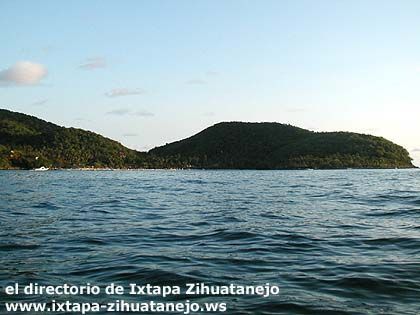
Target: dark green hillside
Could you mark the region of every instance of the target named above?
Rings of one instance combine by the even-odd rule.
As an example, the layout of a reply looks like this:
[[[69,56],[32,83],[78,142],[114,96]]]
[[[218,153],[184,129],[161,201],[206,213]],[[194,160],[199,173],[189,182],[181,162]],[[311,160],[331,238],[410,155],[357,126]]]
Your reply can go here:
[[[187,164],[201,168],[268,168],[272,163],[271,159],[273,149],[292,144],[302,138],[311,134],[311,132],[306,130],[288,125],[265,123],[256,124],[252,123],[233,122],[229,123],[220,123],[206,129],[192,137],[153,149],[149,152],[158,156],[170,157],[178,157]]]
[[[42,166],[61,168],[86,167],[109,167],[113,168],[147,166],[145,159],[146,154],[128,149],[117,142],[88,131],[72,128],[65,128],[31,116],[6,110],[0,110],[0,168],[32,168]]]
[[[305,168],[397,168],[413,167],[408,152],[403,148],[383,138],[366,135],[345,132],[325,133],[317,133],[288,125],[276,123],[252,123],[231,122],[217,124],[189,138],[156,148],[149,152],[161,157],[171,157],[176,158],[193,167],[202,168],[247,168],[270,169]]]
[[[78,168],[83,167],[106,168],[201,168],[264,169],[325,168],[402,168],[413,167],[407,150],[383,138],[346,132],[324,133],[317,133],[292,126],[276,123],[251,123],[233,122],[216,124],[189,138],[156,148],[147,153],[130,150],[117,142],[94,133],[79,129],[61,127],[32,116],[0,109],[0,169],[21,168],[28,169],[43,166],[57,168]]]

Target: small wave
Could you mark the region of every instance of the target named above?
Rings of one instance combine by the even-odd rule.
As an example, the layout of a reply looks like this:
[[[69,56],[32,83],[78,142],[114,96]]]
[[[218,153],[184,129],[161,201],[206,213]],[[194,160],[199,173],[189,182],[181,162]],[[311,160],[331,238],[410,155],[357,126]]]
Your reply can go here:
[[[36,244],[25,244],[13,243],[1,244],[0,242],[0,251],[5,251],[24,250],[31,250],[36,249],[40,247],[40,245]]]
[[[287,301],[282,302],[274,301],[266,301],[268,302],[256,303],[248,307],[244,307],[244,311],[240,312],[235,312],[235,314],[248,314],[246,315],[255,314],[265,315],[286,314],[297,314],[301,315],[306,314],[317,314],[338,315],[342,315],[355,314],[352,312],[343,310],[343,309],[334,308],[330,308],[323,306],[311,304],[306,303],[302,301],[295,301],[297,302]]]
[[[420,215],[420,209],[408,209],[404,208],[406,209],[387,210],[379,209],[373,209],[368,212],[364,213],[365,216],[372,217],[394,217],[415,216]]]
[[[61,209],[58,206],[50,202],[41,202],[36,204],[35,203],[32,207],[37,209],[41,209],[56,210]]]
[[[126,266],[122,265],[106,268],[98,268],[81,271],[78,275],[90,276],[98,281],[109,282],[126,282],[149,283],[152,285],[179,285],[183,286],[187,283],[200,281],[201,280],[181,273],[173,272],[161,269],[154,269],[131,266]]]
[[[420,240],[419,238],[397,237],[390,237],[388,238],[377,238],[373,239],[365,240],[363,242],[368,245],[381,246],[395,246],[408,249],[420,249]]]
[[[419,294],[420,292],[420,286],[417,282],[406,279],[394,279],[371,276],[364,274],[366,275],[354,276],[350,276],[329,280],[322,279],[321,282],[332,287],[339,287],[347,291],[351,289],[356,290],[361,294],[368,297],[371,295],[384,295],[395,298],[397,296],[405,295],[406,293]]]
[[[260,235],[255,233],[242,231],[236,232],[225,231],[221,231],[213,234],[210,236],[219,238],[223,240],[243,240],[255,238],[259,238],[261,237]]]
[[[202,185],[207,183],[206,181],[198,179],[188,179],[186,180],[182,180],[181,183],[190,184],[197,184]]]

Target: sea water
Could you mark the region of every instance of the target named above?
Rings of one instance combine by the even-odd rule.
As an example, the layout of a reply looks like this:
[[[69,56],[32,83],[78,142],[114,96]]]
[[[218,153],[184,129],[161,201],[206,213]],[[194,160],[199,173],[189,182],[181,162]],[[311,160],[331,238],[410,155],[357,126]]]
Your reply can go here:
[[[227,302],[227,314],[418,314],[420,310],[420,170],[330,170],[284,171],[191,170],[175,171],[156,170],[152,171],[0,171],[0,288],[14,284],[62,285],[66,283],[96,286],[104,286],[111,283],[124,285],[137,284],[157,286],[182,286],[187,283],[204,285],[277,285],[280,289],[279,294],[272,296],[219,296],[197,295],[189,300],[196,302],[214,301]],[[1,305],[10,300],[40,301],[52,298],[43,296],[11,297],[0,292]],[[124,296],[127,301],[134,301],[139,297]],[[84,295],[83,300],[96,300]]]

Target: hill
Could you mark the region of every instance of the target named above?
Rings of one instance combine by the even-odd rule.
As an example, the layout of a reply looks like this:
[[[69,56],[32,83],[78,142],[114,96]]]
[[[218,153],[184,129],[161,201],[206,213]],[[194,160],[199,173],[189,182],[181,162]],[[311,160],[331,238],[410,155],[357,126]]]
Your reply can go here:
[[[318,133],[292,126],[276,123],[256,123],[228,122],[216,124],[189,138],[159,147],[147,152],[140,152],[126,148],[120,143],[89,131],[73,128],[67,128],[24,114],[0,109],[0,169],[28,169],[44,166],[55,168],[198,168],[221,169],[288,169],[311,168],[406,168],[413,167],[408,152],[402,147],[383,138],[347,132]]]
[[[153,149],[150,153],[162,157],[176,157],[191,167],[200,168],[274,169],[325,168],[406,168],[413,167],[408,153],[404,148],[381,137],[345,132],[318,133],[288,125],[276,123],[259,123],[225,122],[212,126],[189,138]]]
[[[57,168],[96,167],[108,167],[115,168],[143,166],[146,160],[146,154],[130,150],[119,143],[89,131],[73,128],[65,128],[45,121],[32,116],[0,109],[0,168],[21,168],[25,169],[46,166]]]

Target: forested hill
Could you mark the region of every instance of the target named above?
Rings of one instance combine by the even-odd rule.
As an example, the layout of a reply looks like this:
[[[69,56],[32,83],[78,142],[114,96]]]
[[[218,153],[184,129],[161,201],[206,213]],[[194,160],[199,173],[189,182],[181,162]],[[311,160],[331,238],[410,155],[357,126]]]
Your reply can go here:
[[[318,133],[288,125],[276,123],[258,123],[227,122],[214,125],[189,138],[153,149],[150,153],[163,157],[177,156],[181,160],[196,168],[279,169],[322,168],[406,168],[413,167],[409,154],[404,148],[380,137],[344,132]]]
[[[413,167],[408,152],[402,147],[383,138],[346,132],[326,133],[318,133],[287,125],[276,123],[252,123],[232,122],[216,124],[189,138],[156,148],[146,153],[129,149],[117,142],[92,132],[74,128],[65,128],[28,115],[0,109],[0,169],[8,169],[19,168],[28,169],[44,166],[54,168],[185,168],[278,169],[323,168],[404,168]]]
[[[93,167],[101,168],[106,167],[116,168],[145,166],[146,155],[129,149],[117,142],[106,138],[92,132],[74,128],[65,128],[45,121],[32,116],[0,109],[0,168],[33,168],[42,166],[60,168]]]

